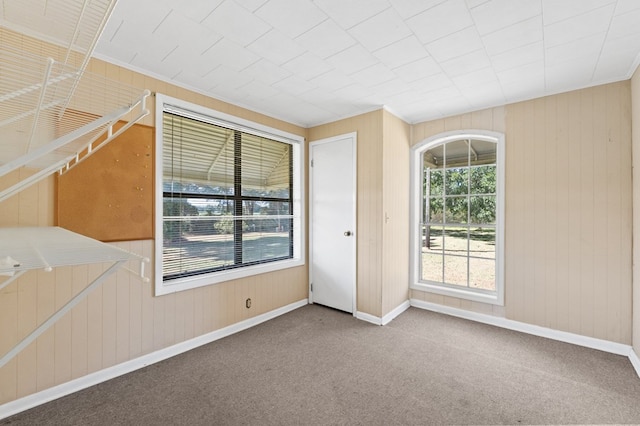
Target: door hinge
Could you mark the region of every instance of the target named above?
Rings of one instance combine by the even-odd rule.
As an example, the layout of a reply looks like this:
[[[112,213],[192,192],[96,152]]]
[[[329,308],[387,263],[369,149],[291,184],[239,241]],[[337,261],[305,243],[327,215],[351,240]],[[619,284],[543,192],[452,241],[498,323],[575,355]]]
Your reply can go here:
[[[312,158],[310,162],[311,167],[314,167],[314,161]]]
[[[313,292],[313,284],[310,284],[310,291]]]

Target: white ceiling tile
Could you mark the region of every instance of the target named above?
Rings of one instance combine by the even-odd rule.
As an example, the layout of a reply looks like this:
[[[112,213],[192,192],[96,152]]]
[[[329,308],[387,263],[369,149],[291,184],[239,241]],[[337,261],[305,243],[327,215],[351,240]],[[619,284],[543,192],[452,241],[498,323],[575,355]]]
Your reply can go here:
[[[265,59],[260,59],[259,61],[255,62],[244,69],[241,73],[250,76],[257,81],[259,81],[268,85],[271,85],[291,75],[292,73],[276,65]]]
[[[378,50],[373,53],[383,64],[392,69],[408,64],[429,56],[429,55],[423,45],[414,36],[410,36]]]
[[[245,85],[238,88],[239,91],[244,92],[258,99],[270,99],[271,97],[276,96],[279,92],[277,89],[268,84],[255,80],[253,80]]]
[[[491,1],[493,0],[465,0],[468,8],[471,9],[475,8]]]
[[[545,61],[548,66],[562,63],[568,61],[578,60],[583,57],[588,56],[597,58],[604,44],[606,33],[600,33],[576,40],[563,44],[550,47],[545,50]]]
[[[267,59],[276,64],[280,65],[304,53],[305,49],[294,41],[284,35],[276,29],[271,30],[247,46],[247,49]]]
[[[295,96],[299,96],[313,89],[317,88],[317,86],[302,78],[294,74],[273,84],[273,87],[277,88],[287,93]]]
[[[254,53],[242,48],[232,41],[225,38],[224,37],[204,52],[203,53],[204,58],[210,61],[212,65],[217,63],[224,64],[229,67],[238,71],[239,71],[256,62],[261,58]]]
[[[179,8],[174,7],[174,11],[196,22],[201,22],[215,10],[224,0],[219,0],[205,1],[200,0],[196,1],[192,1],[182,2]]]
[[[635,70],[633,67],[636,63],[640,50],[640,37],[634,35],[629,36],[606,41],[600,55],[594,76],[594,81],[609,81],[617,79],[628,79]]]
[[[460,57],[449,60],[440,64],[442,68],[450,77],[454,77],[484,68],[490,67],[491,63],[484,49],[480,49]]]
[[[377,64],[370,67],[366,68],[351,75],[354,79],[362,84],[370,86],[374,86],[382,83],[391,79],[395,78],[396,76],[392,71],[385,66],[381,64]]]
[[[634,10],[639,9],[640,9],[640,3],[636,0],[617,0],[616,10],[615,11],[615,15],[627,13]]]
[[[270,0],[254,12],[271,25],[279,30],[284,34],[290,37],[294,38],[314,27],[329,17],[310,1]]]
[[[497,80],[493,80],[479,85],[467,87],[462,90],[462,93],[469,103],[474,109],[479,109],[483,106],[488,106],[505,105],[506,100],[501,87]]]
[[[586,56],[572,61],[577,66],[573,68],[566,67],[564,63],[551,65],[545,63],[545,78],[546,90],[551,93],[555,93],[561,91],[573,90],[580,87],[584,87],[591,84],[593,75],[597,62],[597,58]]]
[[[241,73],[223,64],[210,71],[210,72],[203,76],[203,78],[207,83],[207,87],[210,89],[223,86],[230,89],[236,89],[249,83],[252,79],[252,77]]]
[[[183,45],[189,45],[191,50],[200,54],[213,44],[221,39],[223,36],[203,26],[195,23],[189,19],[175,13],[171,13],[156,29],[153,35],[167,41],[174,41],[178,44]],[[176,32],[174,28],[181,28],[181,32]]]
[[[426,44],[426,49],[437,62],[443,62],[469,53],[483,48],[482,42],[475,28],[472,26],[441,38],[431,43]]]
[[[348,29],[390,7],[388,0],[351,0],[347,1],[341,0],[314,0],[314,3],[335,21],[344,29]]]
[[[385,105],[406,120],[413,121],[487,107],[498,102],[512,102],[611,81],[628,79],[640,53],[640,0],[190,0],[187,5],[177,0],[119,0],[96,48],[97,57],[170,81],[232,103],[294,123],[317,124]],[[353,39],[341,43],[345,33]]]
[[[572,19],[580,15],[588,12],[616,2],[616,0],[542,0],[542,6],[544,25],[550,25],[570,18]]]
[[[160,75],[166,75],[168,80],[173,76],[180,72],[182,68],[180,64],[169,62],[164,62],[164,63],[159,60],[148,55],[141,54],[137,54],[131,61],[131,65],[142,69],[146,69],[155,70],[156,73]]]
[[[407,20],[407,24],[413,31],[420,41],[425,44],[473,25],[473,21],[469,12],[463,0],[449,0],[433,7]],[[451,19],[452,15],[457,18]]]
[[[331,20],[326,20],[306,32],[295,38],[296,42],[309,51],[321,58],[326,58],[348,48],[357,42],[344,30]]]
[[[393,95],[405,92],[411,90],[410,86],[402,81],[397,79],[392,79],[375,86],[371,87],[371,93],[376,95],[382,103],[387,103],[384,101]]]
[[[528,81],[536,81],[541,80],[544,86],[544,79],[545,75],[544,70],[544,61],[539,61],[541,62],[527,64],[496,73],[497,78],[501,84],[518,83],[526,87]]]
[[[373,51],[389,45],[412,34],[413,33],[392,7],[384,11],[349,29],[349,33],[354,37],[366,48]]]
[[[592,35],[607,31],[615,8],[615,4],[610,4],[606,6],[571,18],[566,19],[548,26],[545,21],[544,34],[545,46],[546,48],[565,43]]]
[[[202,21],[202,25],[218,33],[242,46],[246,46],[270,30],[269,25],[242,7],[232,0],[226,0]]]
[[[403,19],[407,19],[422,12],[435,6],[447,0],[389,0],[389,1]]]
[[[612,39],[633,35],[640,36],[640,8],[632,10],[622,15],[613,16],[607,38]],[[638,1],[639,5],[640,1]]]
[[[411,82],[425,78],[441,72],[442,70],[439,64],[437,64],[431,57],[427,57],[393,69],[394,73],[406,82]]]
[[[544,59],[544,50],[542,41],[536,42],[503,52],[499,54],[490,55],[491,62],[495,71],[498,72],[536,62],[542,62]]]
[[[348,75],[368,67],[378,62],[378,59],[375,57],[367,50],[359,44],[356,44],[326,59],[326,62],[341,71]]]
[[[493,32],[482,37],[482,40],[489,55],[495,55],[512,50],[519,47],[528,45],[543,40],[543,28],[540,16],[537,16],[514,25]]]
[[[304,80],[309,80],[332,69],[332,67],[312,53],[308,52],[289,61],[283,65],[283,67]]]
[[[471,13],[479,34],[484,35],[535,17],[541,15],[541,5],[539,1],[523,0],[492,0],[494,1],[484,3],[472,9]]]
[[[456,86],[461,89],[465,89],[470,87],[479,86],[486,84],[498,82],[495,73],[492,68],[488,67],[457,76],[451,79]]]
[[[235,1],[243,7],[252,12],[253,12],[259,8],[265,3],[269,0],[237,0]],[[209,0],[198,0],[205,3],[209,3]],[[182,2],[181,5],[185,3],[186,2]],[[216,0],[219,1],[221,0]]]
[[[441,72],[422,79],[421,80],[408,83],[410,87],[414,87],[414,90],[425,92],[431,92],[442,89],[455,87],[450,77]]]

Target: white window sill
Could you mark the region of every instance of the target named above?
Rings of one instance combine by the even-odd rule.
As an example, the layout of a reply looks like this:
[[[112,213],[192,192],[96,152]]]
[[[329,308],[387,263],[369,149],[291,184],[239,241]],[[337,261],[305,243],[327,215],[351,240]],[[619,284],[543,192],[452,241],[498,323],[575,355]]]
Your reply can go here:
[[[301,259],[289,259],[279,261],[239,268],[188,277],[180,278],[169,281],[156,280],[155,296],[158,296],[209,285],[211,285],[233,280],[262,274],[304,265],[306,263]]]
[[[504,306],[504,298],[497,293],[489,293],[460,288],[460,289],[452,287],[446,287],[441,285],[425,283],[426,282],[417,282],[411,284],[411,289],[447,296],[484,303],[496,305],[500,306]]]

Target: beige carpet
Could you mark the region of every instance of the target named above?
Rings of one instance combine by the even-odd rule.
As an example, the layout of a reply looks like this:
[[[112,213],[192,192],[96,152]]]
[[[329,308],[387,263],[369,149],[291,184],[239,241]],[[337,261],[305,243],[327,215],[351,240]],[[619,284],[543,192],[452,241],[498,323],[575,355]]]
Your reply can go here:
[[[411,308],[386,326],[380,327],[356,320],[352,316],[315,305],[310,305],[243,332],[1,421],[2,425],[357,425],[496,424],[640,424],[640,380],[627,358]]]

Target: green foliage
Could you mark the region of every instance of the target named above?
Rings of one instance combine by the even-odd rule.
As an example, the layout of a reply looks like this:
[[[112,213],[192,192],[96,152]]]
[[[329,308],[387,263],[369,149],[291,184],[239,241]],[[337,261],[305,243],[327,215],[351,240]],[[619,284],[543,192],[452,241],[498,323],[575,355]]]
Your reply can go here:
[[[478,224],[495,222],[496,204],[496,165],[473,167],[460,167],[445,169],[432,169],[425,173],[423,189],[425,197],[428,202],[428,216],[423,219],[432,223],[443,223],[446,219],[446,223],[471,223]]]
[[[197,208],[184,199],[165,199],[163,203],[163,216],[167,217],[186,216],[197,216],[198,212]],[[182,238],[183,234],[191,232],[193,229],[193,225],[191,221],[187,220],[165,220],[163,223],[163,234],[165,240],[173,241],[177,241]]]

